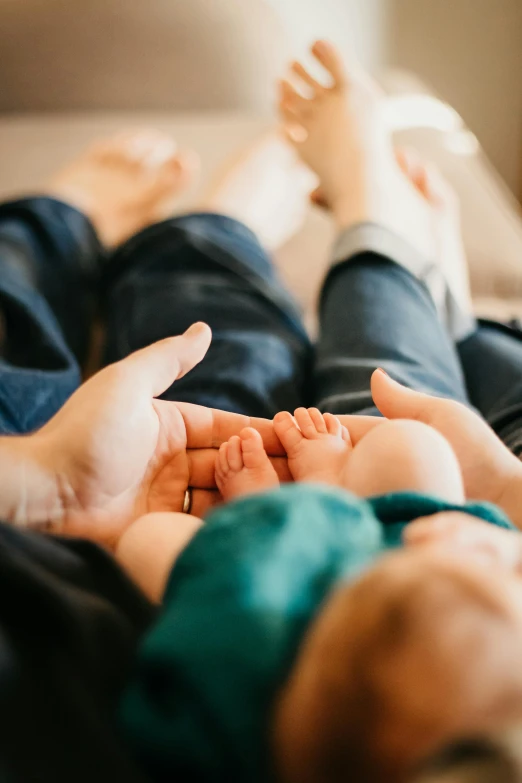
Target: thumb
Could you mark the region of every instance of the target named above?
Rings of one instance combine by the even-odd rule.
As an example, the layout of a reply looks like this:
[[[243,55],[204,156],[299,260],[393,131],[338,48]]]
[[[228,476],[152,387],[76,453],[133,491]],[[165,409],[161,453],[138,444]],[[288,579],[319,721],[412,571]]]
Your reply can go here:
[[[179,336],[167,338],[136,352],[124,360],[138,375],[140,382],[144,381],[150,384],[152,396],[157,397],[165,391],[178,379],[182,377],[201,361],[207,353],[212,337],[212,332],[208,325],[200,322],[192,325],[185,333]]]
[[[371,383],[372,397],[379,411],[388,419],[396,419],[400,418],[426,421],[428,417],[426,402],[433,399],[428,395],[408,389],[392,379],[383,369],[377,369],[372,376]]]

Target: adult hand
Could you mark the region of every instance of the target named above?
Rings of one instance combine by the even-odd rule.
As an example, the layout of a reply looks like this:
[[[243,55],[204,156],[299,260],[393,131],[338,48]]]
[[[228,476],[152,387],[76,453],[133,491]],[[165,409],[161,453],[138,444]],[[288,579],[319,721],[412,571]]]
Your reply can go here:
[[[512,454],[480,416],[458,402],[434,397],[408,389],[393,380],[380,369],[372,375],[372,392],[375,403],[382,414],[389,419],[415,419],[436,428],[449,441],[455,452],[462,470],[467,498],[485,500],[502,506],[509,515],[513,513],[512,503],[507,501],[511,496],[514,487],[520,487],[522,468],[520,461]]]
[[[181,511],[187,487],[194,487],[192,513],[201,516],[218,498],[214,482],[215,447],[245,426],[257,426],[263,434],[267,448],[277,454],[281,450],[270,423],[230,413],[155,399],[204,358],[211,340],[210,328],[203,324],[196,324],[183,335],[158,342],[101,371],[79,389],[49,423],[32,438],[39,459],[54,476],[60,502],[56,504],[54,518],[48,520],[50,527],[72,535],[82,536],[113,546],[131,521],[149,512]],[[277,467],[284,478],[285,463],[279,459]]]

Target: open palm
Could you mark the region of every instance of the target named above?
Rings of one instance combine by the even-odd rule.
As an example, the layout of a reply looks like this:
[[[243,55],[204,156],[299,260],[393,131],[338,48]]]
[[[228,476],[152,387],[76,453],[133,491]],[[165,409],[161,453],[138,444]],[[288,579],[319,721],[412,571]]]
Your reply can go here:
[[[215,485],[214,472],[216,447],[246,426],[256,426],[262,434],[267,448],[271,454],[283,454],[270,422],[190,404],[158,400],[158,396],[204,358],[211,340],[211,331],[205,324],[197,324],[180,337],[170,338],[150,346],[103,370],[81,387],[38,435],[46,463],[56,477],[60,500],[60,529],[68,534],[85,537],[113,547],[127,526],[138,517],[153,511],[181,511],[187,487],[193,487],[192,513],[201,517],[219,498]],[[285,459],[274,460],[282,478],[289,478]]]

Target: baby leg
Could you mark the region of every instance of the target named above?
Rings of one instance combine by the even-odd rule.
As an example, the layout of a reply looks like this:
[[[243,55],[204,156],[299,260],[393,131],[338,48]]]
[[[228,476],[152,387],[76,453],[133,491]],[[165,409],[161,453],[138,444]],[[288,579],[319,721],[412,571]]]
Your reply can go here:
[[[148,514],[136,520],[122,535],[115,552],[116,559],[132,579],[136,582],[151,601],[160,604],[170,572],[179,556],[203,524],[201,519],[188,514],[179,513],[157,512]]]
[[[431,427],[416,421],[396,420],[386,422],[370,431],[354,448],[343,484],[345,488],[362,497],[367,497],[400,491],[413,491],[433,495],[452,503],[459,504],[464,502],[465,497],[461,470],[456,457],[448,441]]]

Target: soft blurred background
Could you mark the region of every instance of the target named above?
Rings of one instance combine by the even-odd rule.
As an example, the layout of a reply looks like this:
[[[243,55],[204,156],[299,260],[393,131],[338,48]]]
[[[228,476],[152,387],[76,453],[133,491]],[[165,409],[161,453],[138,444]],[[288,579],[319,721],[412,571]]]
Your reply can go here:
[[[348,60],[354,53],[379,78],[389,95],[389,117],[399,143],[413,144],[440,166],[461,194],[466,239],[478,312],[522,316],[522,226],[520,219],[522,185],[522,0],[0,0],[0,196],[41,190],[49,174],[93,137],[127,126],[155,125],[173,131],[181,143],[194,145],[203,157],[203,181],[232,149],[248,141],[273,122],[274,83],[291,57],[302,56],[313,39],[324,36],[340,46]],[[306,228],[280,255],[278,263],[312,318],[314,297],[328,257],[331,229],[326,218],[312,210]]]

